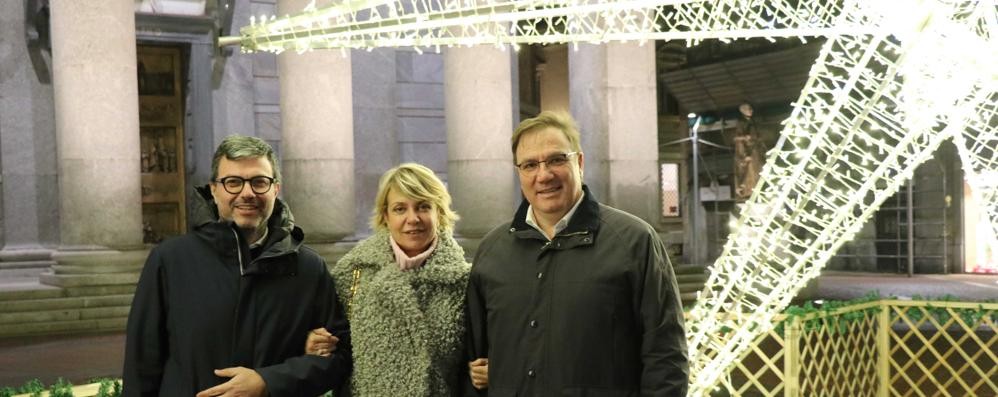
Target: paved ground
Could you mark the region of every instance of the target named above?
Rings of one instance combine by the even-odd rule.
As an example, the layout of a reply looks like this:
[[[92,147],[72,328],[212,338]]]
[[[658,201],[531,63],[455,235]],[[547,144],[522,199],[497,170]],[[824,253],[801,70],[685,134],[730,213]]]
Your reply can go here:
[[[905,275],[829,272],[819,276],[817,298],[845,300],[867,295],[870,291],[877,291],[884,297],[895,296],[903,299],[917,297],[925,299],[938,298],[951,295],[961,300],[976,301],[998,301],[998,274],[916,275],[910,278]]]
[[[75,384],[80,384],[95,377],[120,377],[123,355],[124,335],[114,334],[61,337],[41,337],[0,339],[0,386],[19,386],[29,379],[37,378],[50,385],[59,377],[63,377]],[[829,299],[850,299],[866,295],[870,291],[879,291],[882,296],[914,297],[939,297],[949,294],[964,300],[998,300],[998,275],[917,275],[911,278],[901,275],[870,274],[829,272],[821,276],[814,291],[814,296]]]
[[[0,387],[4,386],[19,387],[29,380],[37,378],[47,385],[52,385],[60,376],[78,386],[96,377],[120,377],[124,353],[124,335],[120,333],[109,334],[51,337],[36,337],[0,339]]]

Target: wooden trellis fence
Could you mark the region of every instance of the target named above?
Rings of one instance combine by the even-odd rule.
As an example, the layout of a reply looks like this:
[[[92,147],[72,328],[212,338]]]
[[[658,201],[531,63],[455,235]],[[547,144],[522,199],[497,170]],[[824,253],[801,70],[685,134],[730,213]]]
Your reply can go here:
[[[843,307],[836,310],[812,312],[801,316],[780,316],[782,324],[762,336],[731,370],[713,394],[719,396],[954,396],[998,396],[998,303],[882,300]]]

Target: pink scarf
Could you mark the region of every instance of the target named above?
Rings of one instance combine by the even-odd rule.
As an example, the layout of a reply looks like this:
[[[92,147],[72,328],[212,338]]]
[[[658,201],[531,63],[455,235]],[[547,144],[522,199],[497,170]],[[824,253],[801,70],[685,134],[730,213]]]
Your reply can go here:
[[[427,250],[413,257],[408,257],[406,253],[402,250],[389,233],[390,242],[393,249],[396,260],[399,265],[401,270],[406,271],[420,267],[435,249],[437,245],[437,239],[435,236]]]

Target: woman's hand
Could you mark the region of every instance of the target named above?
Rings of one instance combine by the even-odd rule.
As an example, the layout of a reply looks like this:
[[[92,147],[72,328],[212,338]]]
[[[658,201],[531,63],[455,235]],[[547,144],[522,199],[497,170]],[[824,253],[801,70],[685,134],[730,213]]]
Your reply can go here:
[[[488,387],[488,358],[479,358],[469,363],[469,373],[472,381],[472,385],[477,389],[481,390]]]
[[[333,351],[335,351],[339,339],[323,328],[318,328],[309,332],[306,342],[305,349],[305,354],[316,355],[326,357],[330,356]]]

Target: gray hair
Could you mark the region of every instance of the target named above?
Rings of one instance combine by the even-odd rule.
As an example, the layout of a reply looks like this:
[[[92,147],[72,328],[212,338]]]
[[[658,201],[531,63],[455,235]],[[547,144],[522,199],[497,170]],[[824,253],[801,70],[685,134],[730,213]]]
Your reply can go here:
[[[511,138],[511,145],[514,163],[518,161],[516,158],[516,151],[520,140],[525,134],[543,129],[549,127],[558,129],[564,134],[568,141],[572,150],[578,152],[582,152],[580,141],[580,133],[575,121],[569,113],[562,111],[543,111],[538,116],[528,119],[522,121],[514,131]]]
[[[215,151],[212,161],[212,170],[211,179],[214,181],[218,176],[218,169],[220,161],[223,156],[229,160],[239,160],[247,158],[265,157],[270,163],[273,170],[275,182],[280,182],[281,175],[275,152],[271,146],[263,140],[255,137],[238,135],[230,135],[223,140]]]

